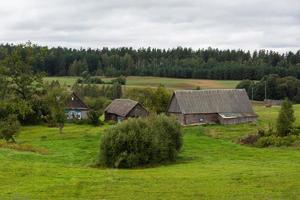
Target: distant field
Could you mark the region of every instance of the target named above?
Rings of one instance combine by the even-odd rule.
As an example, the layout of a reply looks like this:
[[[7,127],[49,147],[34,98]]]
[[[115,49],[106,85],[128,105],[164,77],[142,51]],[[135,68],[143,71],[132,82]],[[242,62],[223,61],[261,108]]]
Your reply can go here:
[[[240,81],[230,80],[215,80],[193,79],[180,79],[176,78],[154,77],[146,77],[134,76],[131,76],[127,77],[127,87],[156,87],[160,85],[158,84],[162,84],[168,88],[173,89],[194,89],[198,86],[202,88],[203,89],[218,89],[235,88],[235,87],[239,82]],[[78,77],[48,77],[44,79],[47,81],[57,80],[61,83],[65,84],[70,85],[74,84]],[[108,81],[112,79],[110,78],[100,77],[105,81]]]
[[[99,150],[100,136],[108,126],[96,127],[81,125],[67,124],[63,134],[59,134],[57,128],[51,128],[44,126],[31,126],[23,127],[17,139],[19,143],[32,145],[37,148],[44,148],[49,150],[48,156],[35,153],[23,152],[0,148],[0,199],[100,199],[181,199],[226,199],[230,200],[289,199],[300,199],[300,149],[295,147],[269,148],[256,148],[239,145],[234,142],[237,138],[254,132],[260,127],[266,127],[270,123],[274,124],[278,113],[279,107],[266,108],[262,106],[255,106],[255,110],[260,117],[258,124],[227,125],[227,126],[216,125],[188,127],[184,128],[184,146],[176,163],[149,168],[129,169],[113,169],[93,168],[88,165],[95,161]],[[300,126],[300,105],[295,105],[295,114],[297,118],[296,125]]]

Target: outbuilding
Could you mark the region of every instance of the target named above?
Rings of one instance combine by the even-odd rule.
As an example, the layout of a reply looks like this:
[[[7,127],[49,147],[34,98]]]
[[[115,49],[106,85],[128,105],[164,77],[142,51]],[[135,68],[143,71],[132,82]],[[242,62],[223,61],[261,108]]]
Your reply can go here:
[[[256,121],[257,117],[252,108],[252,106],[246,91],[243,89],[211,89],[207,90],[178,90],[173,93],[170,103],[167,110],[168,114],[176,117],[179,122],[183,125],[198,124],[209,124],[213,123],[228,124],[235,124],[248,122],[252,122]]]
[[[109,121],[111,120],[119,122],[131,117],[144,117],[148,116],[148,112],[141,104],[136,101],[135,101],[128,99],[115,99],[107,106],[104,112],[105,116],[105,121]]]

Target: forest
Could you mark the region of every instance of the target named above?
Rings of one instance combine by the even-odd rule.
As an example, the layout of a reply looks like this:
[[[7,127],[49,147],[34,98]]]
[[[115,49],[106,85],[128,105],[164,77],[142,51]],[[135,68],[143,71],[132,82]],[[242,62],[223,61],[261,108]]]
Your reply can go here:
[[[20,47],[23,62],[29,61],[34,71],[39,72],[44,72],[49,76],[78,76],[87,71],[92,76],[96,75],[115,76],[125,75],[140,76],[152,76],[182,78],[212,79],[227,80],[240,80],[244,79],[255,80],[259,80],[269,74],[277,74],[281,77],[290,76],[300,78],[300,50],[293,52],[280,53],[266,50],[253,51],[253,52],[241,50],[223,50],[211,48],[194,50],[190,48],[179,47],[171,49],[144,48],[136,49],[128,47],[115,48],[87,49],[75,49],[58,47],[52,48],[45,46],[39,46],[29,42],[21,45],[9,44],[4,44],[0,45],[0,63],[12,56],[15,49]]]

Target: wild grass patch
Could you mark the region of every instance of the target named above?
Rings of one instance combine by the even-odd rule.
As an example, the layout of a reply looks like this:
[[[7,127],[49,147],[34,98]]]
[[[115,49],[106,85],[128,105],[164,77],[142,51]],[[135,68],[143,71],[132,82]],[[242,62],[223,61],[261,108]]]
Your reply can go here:
[[[49,151],[47,149],[38,147],[33,147],[32,145],[28,144],[9,143],[5,141],[0,141],[0,148],[12,149],[13,150],[27,152],[31,152],[40,154],[45,155],[49,154]]]

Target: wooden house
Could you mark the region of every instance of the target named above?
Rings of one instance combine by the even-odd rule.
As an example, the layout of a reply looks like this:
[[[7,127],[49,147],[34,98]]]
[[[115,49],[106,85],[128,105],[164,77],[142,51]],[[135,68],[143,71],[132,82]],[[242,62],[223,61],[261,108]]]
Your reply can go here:
[[[247,122],[251,122],[256,121],[257,117],[252,108],[252,106],[248,96],[244,89],[213,89],[209,90],[179,90],[174,92],[167,110],[168,114],[176,117],[179,122],[183,125],[198,124],[216,123],[225,124],[235,124]]]
[[[65,111],[66,115],[68,120],[72,120],[77,119],[77,120],[86,119],[88,118],[88,114],[89,108],[77,95],[73,92],[69,97],[67,100]]]
[[[148,111],[139,103],[135,101],[128,99],[115,99],[107,106],[104,112],[105,116],[105,121],[109,121],[111,120],[119,122],[131,117],[144,117],[148,116]]]

